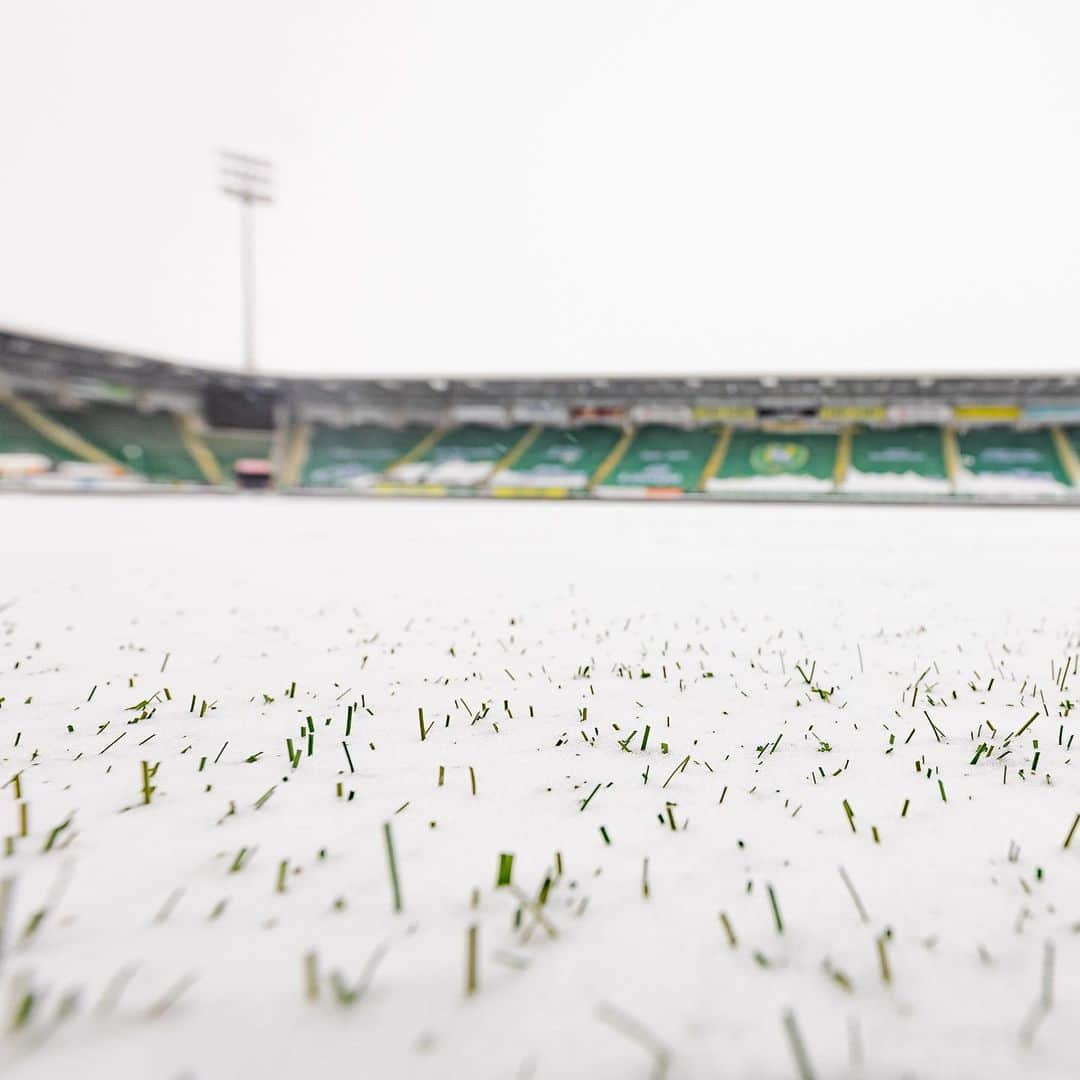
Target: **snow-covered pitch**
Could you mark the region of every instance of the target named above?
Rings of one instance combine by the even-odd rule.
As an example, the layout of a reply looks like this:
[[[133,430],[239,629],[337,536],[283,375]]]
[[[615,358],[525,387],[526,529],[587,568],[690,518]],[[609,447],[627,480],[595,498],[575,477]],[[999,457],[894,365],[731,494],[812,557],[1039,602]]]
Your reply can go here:
[[[276,497],[4,497],[0,605],[0,1069],[7,1077],[213,1078],[254,1077],[1074,1077],[1080,1074],[1080,771],[1078,517],[1070,511],[336,501]]]

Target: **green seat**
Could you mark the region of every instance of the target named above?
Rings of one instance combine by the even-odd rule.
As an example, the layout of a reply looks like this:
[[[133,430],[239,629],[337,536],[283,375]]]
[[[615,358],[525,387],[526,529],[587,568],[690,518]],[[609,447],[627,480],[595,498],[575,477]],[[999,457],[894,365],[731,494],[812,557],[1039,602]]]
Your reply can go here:
[[[179,482],[203,482],[204,478],[185,447],[176,418],[169,411],[141,412],[132,406],[108,403],[91,403],[77,410],[50,409],[51,415],[86,441],[97,447],[136,474],[152,480]]]
[[[739,430],[733,433],[727,452],[715,478],[710,481],[710,486],[721,485],[726,481],[752,481],[774,479],[798,479],[817,482],[819,486],[832,480],[839,437],[833,433],[803,432],[792,433]]]
[[[599,486],[604,489],[642,489],[688,491],[696,488],[716,442],[716,433],[708,428],[685,429],[663,424],[647,424],[638,429],[626,451]]]
[[[621,436],[620,429],[607,425],[587,425],[577,428],[544,428],[510,469],[496,474],[492,483],[504,486],[568,488],[583,488],[614,447]]]
[[[0,454],[28,454],[41,455],[55,462],[78,460],[72,453],[54,443],[27,423],[16,413],[0,401]]]
[[[889,476],[912,475],[931,480],[944,480],[947,474],[942,430],[936,426],[925,425],[890,429],[861,429],[855,432],[852,438],[850,467],[854,472],[873,476]]]
[[[415,425],[399,428],[386,427],[372,424],[340,429],[321,425],[315,426],[311,434],[307,459],[301,477],[301,486],[322,487],[366,486],[371,483],[386,469],[420,443],[430,432],[430,428]]]
[[[1068,475],[1059,457],[1050,432],[1042,429],[1022,431],[1004,427],[970,429],[957,435],[961,463],[966,472],[973,477],[1007,477],[1022,481],[1069,485]]]
[[[528,429],[523,425],[515,425],[505,428],[479,424],[466,424],[449,430],[415,459],[391,470],[391,479],[406,483],[441,485],[451,487],[468,487],[482,482],[488,478],[494,468],[522,438]]]

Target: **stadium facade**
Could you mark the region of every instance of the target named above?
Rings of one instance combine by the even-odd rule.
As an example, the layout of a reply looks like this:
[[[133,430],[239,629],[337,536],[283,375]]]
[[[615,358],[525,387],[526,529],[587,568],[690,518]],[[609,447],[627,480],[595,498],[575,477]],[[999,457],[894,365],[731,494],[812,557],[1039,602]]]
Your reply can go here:
[[[265,486],[298,493],[576,498],[750,499],[1080,504],[1080,380],[1075,376],[534,378],[491,379],[303,378],[235,374],[0,330],[0,487],[23,490],[227,490]]]

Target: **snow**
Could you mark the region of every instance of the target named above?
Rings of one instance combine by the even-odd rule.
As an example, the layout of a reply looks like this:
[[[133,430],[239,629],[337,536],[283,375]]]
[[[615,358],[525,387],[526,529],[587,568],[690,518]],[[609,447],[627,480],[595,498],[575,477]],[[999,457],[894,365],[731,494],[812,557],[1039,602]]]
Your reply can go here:
[[[489,484],[491,488],[506,487],[528,489],[582,490],[588,486],[589,474],[585,472],[564,471],[558,468],[536,468],[526,472],[520,472],[512,470],[501,470],[492,477]]]
[[[718,493],[755,492],[762,493],[772,493],[782,498],[786,492],[807,493],[826,493],[834,490],[834,484],[832,480],[806,475],[778,474],[773,476],[754,476],[750,477],[710,478],[706,483],[706,491]]]
[[[843,491],[873,493],[908,493],[914,495],[924,494],[945,495],[952,489],[948,479],[922,476],[915,472],[876,473],[859,471],[853,467],[846,473],[843,484]]]
[[[956,483],[957,490],[970,493],[991,495],[1012,494],[1024,495],[1029,494],[1067,496],[1071,490],[1052,476],[1045,473],[975,473],[963,468],[957,472]]]
[[[0,1074],[30,1079],[78,1074],[113,1078],[283,1076],[462,1077],[796,1077],[783,1017],[792,1012],[816,1077],[1075,1077],[1080,1061],[1071,1019],[1080,1007],[1080,835],[1064,848],[1080,799],[1069,740],[1078,727],[1072,705],[1080,609],[1071,581],[1080,517],[1064,510],[330,500],[273,497],[5,495],[0,604],[0,784],[18,772],[30,833],[22,839],[13,784],[0,790],[0,836],[17,836],[0,872],[15,888],[0,951]],[[551,875],[543,927],[495,877],[501,853],[513,853],[513,884],[532,900]],[[358,985],[371,957],[382,957],[359,1001],[339,1002],[328,976]],[[404,906],[395,914],[382,827],[390,822]],[[478,989],[466,996],[466,941],[477,927]],[[316,953],[319,998],[307,1000],[304,957]],[[36,994],[28,1021],[9,1030],[28,987]],[[140,761],[160,763],[144,806]],[[68,1018],[56,1020],[65,993],[79,991]],[[867,914],[864,922],[839,872],[842,866]],[[346,707],[363,701],[346,741]],[[1050,960],[1049,1010],[1038,1009]]]
[[[394,481],[406,484],[432,484],[467,487],[481,482],[493,471],[493,463],[489,461],[473,461],[458,459],[449,459],[441,462],[411,462],[396,466],[390,470],[389,475]]]

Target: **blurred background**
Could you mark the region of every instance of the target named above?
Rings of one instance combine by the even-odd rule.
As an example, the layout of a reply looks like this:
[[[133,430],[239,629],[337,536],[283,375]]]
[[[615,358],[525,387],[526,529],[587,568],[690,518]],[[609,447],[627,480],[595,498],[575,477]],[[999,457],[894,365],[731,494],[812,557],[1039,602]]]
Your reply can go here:
[[[0,7],[0,97],[6,104],[0,148],[0,326],[227,368],[241,364],[240,215],[218,189],[218,149],[246,151],[276,163],[276,203],[257,214],[259,367],[305,374],[481,374],[1062,371],[1073,367],[1080,342],[1076,298],[1080,293],[1080,71],[1075,62],[1080,6],[1064,2],[714,2],[422,0],[196,1],[170,5],[126,0],[6,0]]]

